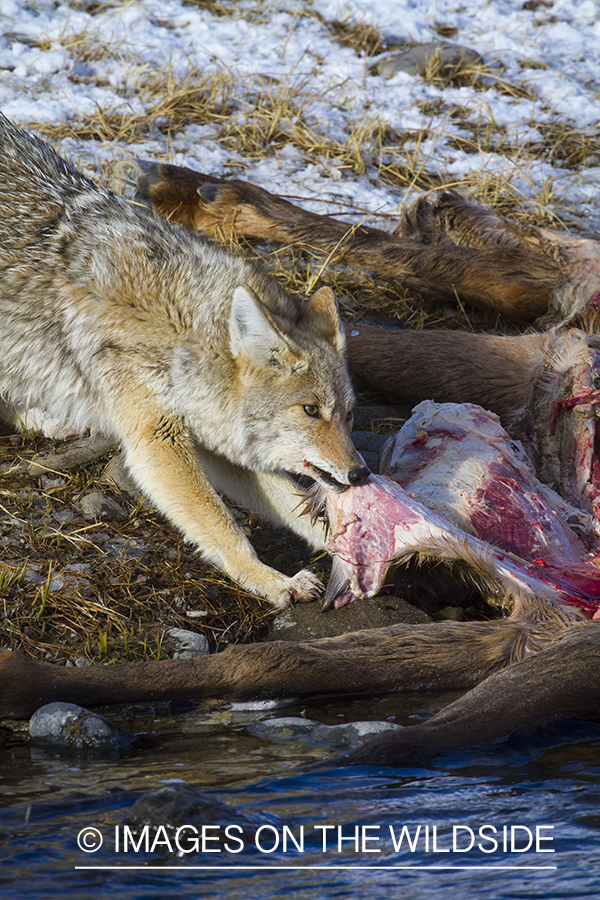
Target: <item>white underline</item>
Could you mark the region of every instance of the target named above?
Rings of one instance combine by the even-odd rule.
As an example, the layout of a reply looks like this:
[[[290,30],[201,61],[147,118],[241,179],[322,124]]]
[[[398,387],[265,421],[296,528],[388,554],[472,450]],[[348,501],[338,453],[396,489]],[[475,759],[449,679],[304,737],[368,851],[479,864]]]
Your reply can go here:
[[[380,866],[374,865],[365,866],[357,865],[346,866],[330,865],[306,865],[302,866],[288,865],[208,865],[202,866],[181,864],[174,866],[133,865],[113,866],[75,866],[75,870],[105,870],[120,871],[143,870],[148,872],[163,870],[186,871],[194,870],[211,871],[286,871],[309,871],[313,870],[326,871],[347,871],[360,870],[369,871],[384,870],[388,871],[399,870],[442,870],[446,871],[461,870],[508,871],[533,870],[540,871],[557,870],[558,866],[542,866],[526,865],[504,866],[476,865],[428,865],[421,866],[399,865]]]

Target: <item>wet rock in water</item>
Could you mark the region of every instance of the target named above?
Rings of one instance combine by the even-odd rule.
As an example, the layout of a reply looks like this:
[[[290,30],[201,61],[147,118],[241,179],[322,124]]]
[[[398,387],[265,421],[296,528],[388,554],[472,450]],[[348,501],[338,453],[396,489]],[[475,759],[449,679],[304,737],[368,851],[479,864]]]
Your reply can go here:
[[[121,506],[112,498],[101,492],[93,491],[80,498],[79,505],[83,513],[85,518],[103,518],[110,519],[127,518],[127,514]]]
[[[345,749],[354,747],[384,732],[401,730],[402,726],[386,721],[363,721],[333,725],[326,725],[313,720],[297,717],[281,717],[267,720],[251,725],[248,729],[249,733],[264,739],[279,742],[291,741],[303,738],[313,743],[322,744],[335,749]]]
[[[57,747],[72,748],[79,750],[97,750],[117,752],[127,748],[134,740],[134,736],[102,716],[70,703],[55,702],[47,704],[36,711],[31,718],[29,728],[31,738],[41,743],[49,744]]]
[[[330,726],[322,724],[313,730],[311,738],[315,743],[322,743],[336,749],[345,749],[357,746],[384,732],[401,730],[403,726],[385,721],[361,721]]]
[[[288,716],[270,719],[253,724],[248,729],[249,733],[259,737],[274,741],[285,741],[294,740],[301,737],[308,737],[312,735],[315,729],[320,726],[319,722],[301,717]]]
[[[176,628],[171,628],[166,631],[167,637],[167,645],[173,646],[174,650],[172,657],[175,659],[179,658],[186,659],[209,655],[210,651],[208,639],[204,635],[184,629]]]
[[[167,855],[201,851],[192,829],[205,830],[210,849],[216,850],[215,841],[231,840],[253,837],[255,829],[266,822],[278,823],[277,817],[263,814],[243,813],[208,793],[202,792],[184,783],[173,783],[142,794],[129,810],[126,821],[133,829],[148,826],[157,838],[157,847]],[[185,834],[178,836],[179,845],[174,840],[178,829],[184,823],[186,827]],[[235,826],[229,834],[225,831],[230,826]]]
[[[476,51],[451,42],[441,40],[407,46],[392,56],[379,61],[374,67],[377,74],[389,79],[399,72],[404,72],[408,74],[425,76],[434,69],[442,77],[455,77],[465,70],[483,62],[482,58]]]

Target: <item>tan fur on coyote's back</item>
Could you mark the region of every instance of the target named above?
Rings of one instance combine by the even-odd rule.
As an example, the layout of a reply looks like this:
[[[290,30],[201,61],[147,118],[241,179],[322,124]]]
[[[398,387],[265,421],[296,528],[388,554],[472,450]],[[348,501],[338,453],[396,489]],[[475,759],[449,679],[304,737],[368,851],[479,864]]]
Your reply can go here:
[[[325,545],[322,528],[297,514],[299,488],[285,472],[307,474],[334,490],[362,480],[369,472],[351,443],[349,425],[354,401],[344,359],[345,342],[333,293],[325,288],[303,302],[285,292],[262,268],[215,246],[205,238],[172,226],[100,189],[40,141],[0,117],[0,397],[21,409],[38,406],[70,429],[92,428],[121,440],[130,469],[144,492],[203,554],[235,580],[281,607],[295,599],[313,596],[320,587],[314,575],[305,570],[290,578],[262,564],[215,491],[219,490],[273,522],[290,527],[316,547]]]

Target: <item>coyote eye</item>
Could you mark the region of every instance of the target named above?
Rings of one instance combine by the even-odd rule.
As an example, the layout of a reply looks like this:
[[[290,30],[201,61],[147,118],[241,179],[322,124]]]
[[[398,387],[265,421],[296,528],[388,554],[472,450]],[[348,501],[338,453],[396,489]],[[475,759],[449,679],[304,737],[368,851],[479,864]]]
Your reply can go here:
[[[303,408],[306,414],[311,417],[320,417],[320,413],[318,405],[314,404],[306,404]]]

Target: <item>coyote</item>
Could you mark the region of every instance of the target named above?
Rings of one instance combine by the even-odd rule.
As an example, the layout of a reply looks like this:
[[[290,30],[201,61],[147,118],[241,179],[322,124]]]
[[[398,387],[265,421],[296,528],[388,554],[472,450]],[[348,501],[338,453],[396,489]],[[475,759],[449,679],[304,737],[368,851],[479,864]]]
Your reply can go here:
[[[325,546],[324,527],[299,514],[303,494],[294,476],[308,476],[329,490],[340,490],[364,480],[370,473],[350,440],[353,395],[345,361],[345,341],[333,292],[324,287],[304,302],[285,292],[263,268],[214,245],[209,239],[168,223],[95,185],[40,140],[0,117],[0,399],[18,412],[38,407],[62,427],[78,431],[88,427],[121,441],[128,466],[143,492],[202,554],[234,580],[279,608],[317,595],[321,583],[306,569],[290,578],[262,563],[219,497],[218,491],[276,524],[289,527],[316,548]]]

